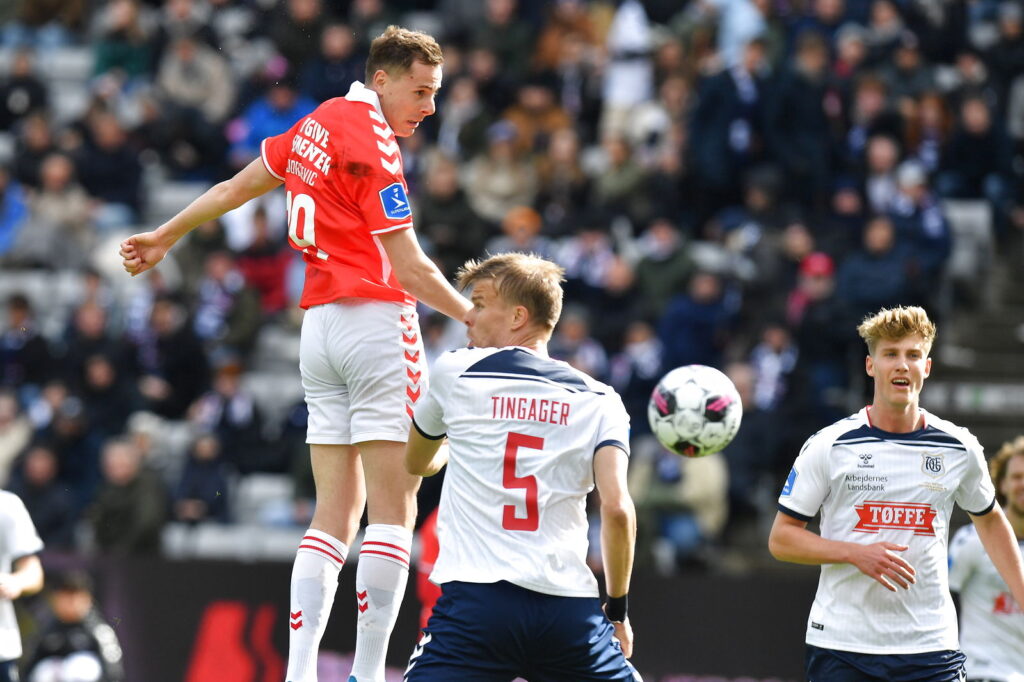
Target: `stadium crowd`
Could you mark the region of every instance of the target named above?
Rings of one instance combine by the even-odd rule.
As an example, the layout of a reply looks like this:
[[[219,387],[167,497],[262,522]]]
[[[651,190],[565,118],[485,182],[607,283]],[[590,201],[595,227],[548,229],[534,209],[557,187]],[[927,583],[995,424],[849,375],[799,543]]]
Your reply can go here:
[[[767,508],[806,435],[860,406],[862,349],[853,331],[862,315],[896,303],[924,305],[940,322],[978,293],[948,272],[955,241],[947,200],[973,200],[989,217],[997,245],[1019,239],[1024,122],[1024,11],[1017,0],[960,2],[912,0],[486,0],[281,0],[25,0],[4,4],[0,37],[0,275],[6,309],[0,337],[0,482],[23,498],[47,547],[156,554],[167,521],[232,523],[231,490],[251,473],[292,474],[296,503],[275,517],[282,523],[307,524],[312,494],[301,401],[271,416],[247,386],[262,368],[258,341],[270,332],[296,333],[301,256],[288,245],[282,192],[203,227],[139,284],[106,266],[120,236],[156,224],[163,193],[220,181],[259,155],[260,142],[361,79],[368,41],[391,22],[429,31],[443,43],[446,64],[436,112],[402,148],[419,240],[448,276],[467,259],[512,250],[542,254],[567,268],[566,310],[550,352],[617,388],[632,416],[634,448],[630,477],[643,537],[638,560],[667,569],[700,560],[709,544],[733,542]],[[744,426],[723,456],[687,461],[656,447],[647,427],[647,397],[665,370],[693,362],[726,369],[744,397]],[[78,109],[41,65],[57,53],[89,61],[81,81]],[[464,342],[463,332],[427,314],[423,332],[431,355]],[[63,301],[46,284],[70,272],[75,283]],[[187,439],[162,439],[167,424],[181,425]]]

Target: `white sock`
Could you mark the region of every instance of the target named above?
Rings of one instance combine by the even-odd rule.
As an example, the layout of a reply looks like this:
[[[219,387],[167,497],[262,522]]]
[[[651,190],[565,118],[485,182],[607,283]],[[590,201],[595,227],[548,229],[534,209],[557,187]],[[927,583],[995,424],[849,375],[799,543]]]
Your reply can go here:
[[[308,529],[298,548],[291,577],[289,625],[289,656],[286,678],[287,682],[317,682],[317,662],[319,645],[327,624],[337,589],[339,573],[347,558],[349,547],[330,535],[319,530]]]
[[[402,526],[375,524],[367,526],[359,554],[359,560],[356,571],[356,590],[358,614],[357,638],[352,674],[358,682],[383,682],[385,660],[388,644],[404,595],[408,578],[412,533]]]

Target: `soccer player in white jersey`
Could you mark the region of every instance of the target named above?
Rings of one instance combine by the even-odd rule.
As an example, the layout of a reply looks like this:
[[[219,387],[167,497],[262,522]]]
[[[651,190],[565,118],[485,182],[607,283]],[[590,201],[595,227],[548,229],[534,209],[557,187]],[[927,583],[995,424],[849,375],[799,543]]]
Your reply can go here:
[[[461,322],[470,306],[423,253],[416,240],[398,138],[412,136],[422,121],[435,112],[434,98],[441,85],[443,56],[437,42],[426,34],[392,26],[372,42],[366,68],[367,84],[353,83],[347,96],[329,99],[282,134],[264,139],[260,156],[232,178],[214,186],[157,230],[131,236],[120,245],[124,268],[134,276],[156,265],[176,242],[193,228],[283,184],[286,190],[290,246],[302,252],[307,272],[300,305],[304,310],[300,348],[300,371],[310,418],[307,429],[317,501],[312,523],[297,549],[290,590],[288,682],[316,682],[317,651],[333,605],[339,575],[366,508],[368,519],[356,570],[357,638],[350,682],[383,682],[386,649],[406,588],[419,479],[403,470],[404,447],[413,407],[428,386],[415,303],[417,299]]]
[[[459,680],[506,682],[518,676],[534,681],[640,680],[627,658],[632,652],[632,631],[625,611],[635,542],[635,511],[626,486],[629,428],[627,413],[614,390],[546,354],[547,344],[560,313],[562,268],[537,256],[502,254],[478,263],[470,261],[460,273],[459,285],[472,288],[473,309],[467,318],[470,348],[445,353],[434,363],[431,390],[417,407],[406,453],[406,467],[413,474],[434,475],[447,462],[437,524],[440,550],[431,577],[443,590],[407,668],[405,680],[447,682]],[[587,545],[586,495],[596,486],[600,494],[601,540],[608,600],[602,613],[596,579],[585,563]],[[439,447],[447,435],[448,451]]]
[[[944,682],[964,679],[964,655],[958,648],[956,615],[948,587],[947,562],[948,523],[954,502],[968,511],[984,547],[1019,605],[1024,602],[1024,572],[1014,533],[998,505],[980,444],[968,431],[921,409],[919,395],[933,364],[929,355],[936,329],[921,307],[886,308],[865,319],[857,329],[867,345],[866,373],[874,379],[873,404],[811,436],[804,445],[783,488],[769,542],[771,553],[779,560],[823,566],[808,622],[806,668],[811,682]],[[820,536],[805,527],[820,510]]]
[[[6,491],[0,491],[0,682],[18,682],[18,662],[22,655],[21,637],[12,600],[38,592],[43,588],[44,576],[42,566],[37,554],[43,549],[43,544],[24,504],[18,496]]]
[[[955,535],[950,546],[950,588],[959,594],[960,616],[960,643],[965,656],[968,682],[1024,682],[1024,610],[1014,600],[1007,586],[986,554],[978,534],[972,525],[961,528]],[[1024,436],[1018,436],[1013,442],[1005,443],[989,465],[998,500],[1014,532],[1020,549],[1024,553]]]

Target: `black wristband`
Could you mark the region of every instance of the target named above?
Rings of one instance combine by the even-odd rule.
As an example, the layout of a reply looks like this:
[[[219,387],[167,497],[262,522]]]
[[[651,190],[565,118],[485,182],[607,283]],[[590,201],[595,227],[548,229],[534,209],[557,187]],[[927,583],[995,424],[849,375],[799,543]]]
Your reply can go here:
[[[624,622],[627,616],[628,598],[628,594],[620,597],[608,597],[606,602],[605,613],[610,622]]]

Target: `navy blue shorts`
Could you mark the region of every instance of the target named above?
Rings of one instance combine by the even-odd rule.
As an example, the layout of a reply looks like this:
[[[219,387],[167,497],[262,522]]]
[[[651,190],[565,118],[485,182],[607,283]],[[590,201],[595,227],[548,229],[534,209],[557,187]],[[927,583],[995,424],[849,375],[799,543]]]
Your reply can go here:
[[[0,663],[0,682],[19,682],[19,676],[18,672],[17,661],[5,661]]]
[[[809,682],[963,682],[966,678],[964,653],[956,650],[951,650],[914,654],[887,655],[858,653],[817,647],[807,644],[806,669]]]
[[[641,677],[623,655],[618,641],[613,638],[614,628],[604,615],[597,598],[562,597],[542,594],[503,581],[495,583],[448,582],[442,586],[442,592],[419,643],[411,656],[404,680],[415,682],[508,682],[520,676],[532,682],[599,681],[614,680],[626,682],[640,681]]]

